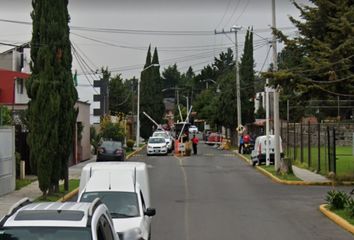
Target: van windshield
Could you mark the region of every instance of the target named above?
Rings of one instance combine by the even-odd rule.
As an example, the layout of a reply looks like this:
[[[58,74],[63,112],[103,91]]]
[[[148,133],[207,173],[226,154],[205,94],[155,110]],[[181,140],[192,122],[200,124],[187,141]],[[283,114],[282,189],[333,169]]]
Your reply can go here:
[[[91,240],[92,238],[90,229],[85,227],[11,227],[7,228],[0,228],[0,240],[48,240]]]
[[[112,218],[125,218],[136,217],[140,216],[140,214],[137,196],[136,192],[86,192],[82,194],[80,202],[91,202],[97,198],[99,198],[108,208],[111,214]]]

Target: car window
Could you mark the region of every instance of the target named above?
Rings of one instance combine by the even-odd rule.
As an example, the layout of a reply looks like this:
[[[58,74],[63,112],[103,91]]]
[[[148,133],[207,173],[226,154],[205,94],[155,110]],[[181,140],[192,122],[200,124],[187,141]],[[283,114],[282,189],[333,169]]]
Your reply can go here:
[[[80,199],[80,202],[92,202],[95,198],[100,198],[102,202],[106,205],[109,210],[111,214],[112,218],[124,218],[135,217],[140,216],[140,214],[137,196],[136,192],[85,192]]]
[[[148,142],[149,143],[165,143],[165,139],[163,138],[150,138]]]
[[[120,148],[122,148],[122,144],[121,142],[111,141],[104,141],[101,145],[101,147],[105,148],[107,150],[114,150]]]
[[[75,227],[76,228],[68,227],[13,227],[9,228],[0,228],[0,240],[37,240],[41,239],[46,240],[92,240],[91,232],[91,228],[81,227],[83,228]]]

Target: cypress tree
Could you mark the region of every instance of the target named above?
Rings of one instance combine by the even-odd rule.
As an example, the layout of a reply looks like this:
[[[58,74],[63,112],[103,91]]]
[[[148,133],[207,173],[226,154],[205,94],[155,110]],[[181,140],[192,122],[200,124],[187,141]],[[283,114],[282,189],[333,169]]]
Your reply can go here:
[[[154,53],[151,59],[151,46],[149,46],[146,61],[144,68],[145,70],[141,73],[140,94],[140,105],[141,113],[145,112],[153,118],[156,122],[160,123],[163,115],[164,109],[162,94],[162,82],[159,70],[159,66],[148,67],[152,64],[159,64],[157,49],[155,47]],[[146,139],[151,136],[154,125],[149,119],[144,116],[140,117],[141,125],[141,137]]]
[[[240,78],[241,96],[242,110],[241,108],[242,120],[242,124],[254,122],[255,118],[254,117],[254,104],[253,100],[255,95],[254,78],[254,69],[253,46],[253,31],[248,29],[246,35],[243,56],[242,54],[240,65]]]
[[[28,142],[31,150],[31,161],[36,167],[38,176],[39,186],[44,196],[53,191],[58,191],[58,181],[67,175],[68,158],[71,153],[74,133],[74,129],[77,113],[73,107],[77,99],[77,93],[72,80],[71,68],[72,60],[69,36],[69,15],[67,10],[68,0],[47,1],[45,0],[32,0],[33,10],[31,14],[33,22],[33,30],[31,44],[32,74],[30,78],[26,83],[27,92],[30,99],[28,112],[29,130]]]

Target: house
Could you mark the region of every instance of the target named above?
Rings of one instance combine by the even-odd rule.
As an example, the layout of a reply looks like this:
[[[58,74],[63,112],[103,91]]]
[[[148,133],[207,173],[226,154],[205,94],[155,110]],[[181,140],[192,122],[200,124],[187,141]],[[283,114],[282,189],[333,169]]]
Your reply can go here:
[[[28,108],[28,104],[29,100],[25,86],[25,82],[30,76],[29,74],[0,68],[0,104],[8,107],[13,112],[14,120],[15,122],[20,123],[20,113]],[[90,131],[90,104],[85,102],[77,101],[75,107],[80,111],[77,118],[76,129],[81,131],[76,131],[76,135],[74,149],[74,154],[71,161],[71,164],[76,164],[80,162],[91,158]],[[26,166],[27,172],[33,172],[28,168],[29,164],[28,150],[23,150],[24,154],[20,153],[23,160],[28,161],[27,168]],[[25,133],[21,135],[25,139],[27,130],[22,128],[20,132]]]

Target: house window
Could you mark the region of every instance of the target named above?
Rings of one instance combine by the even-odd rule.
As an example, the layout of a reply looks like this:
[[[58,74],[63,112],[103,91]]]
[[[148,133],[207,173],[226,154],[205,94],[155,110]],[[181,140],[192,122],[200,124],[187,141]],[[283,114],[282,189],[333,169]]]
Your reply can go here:
[[[23,79],[19,78],[17,78],[17,93],[19,94],[23,94],[24,83]]]

